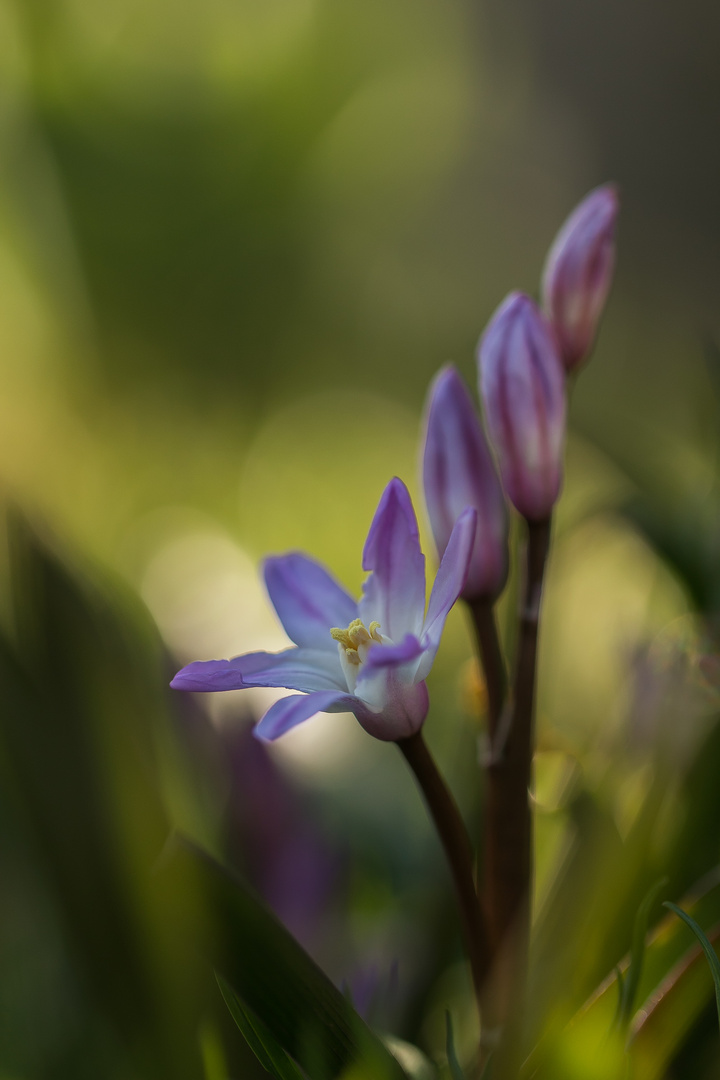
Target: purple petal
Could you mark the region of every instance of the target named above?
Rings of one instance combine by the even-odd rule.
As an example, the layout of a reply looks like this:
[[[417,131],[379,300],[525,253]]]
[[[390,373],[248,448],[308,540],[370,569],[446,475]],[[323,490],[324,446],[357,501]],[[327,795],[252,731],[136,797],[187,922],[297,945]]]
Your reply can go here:
[[[596,189],[583,199],[562,226],[549,251],[543,274],[542,288],[544,310],[553,325],[564,365],[569,372],[576,369],[589,353],[612,281],[615,256],[615,229],[619,206],[617,189],[610,183]]]
[[[467,598],[485,597],[493,600],[503,589],[508,573],[508,516],[502,489],[479,417],[464,382],[454,367],[448,366],[440,371],[430,389],[423,460],[423,479],[427,509],[439,556],[443,556],[456,520],[466,507],[473,506],[479,511],[474,547],[464,593]]]
[[[396,477],[387,486],[382,496],[369,531],[363,554],[363,569],[372,572],[363,587],[363,596],[359,605],[360,616],[366,625],[373,621],[379,622],[381,633],[398,642],[408,633],[418,635],[422,626],[425,606],[425,561],[420,548],[417,521],[407,487]]]
[[[408,633],[400,644],[384,645],[375,645],[370,648],[365,661],[360,670],[358,677],[358,684],[378,671],[389,668],[396,668],[417,658],[424,650],[418,638]]]
[[[473,552],[477,518],[477,511],[469,506],[458,518],[452,533],[433,584],[422,636],[424,654],[418,666],[417,678],[424,679],[432,666],[437,651],[448,614],[463,590]]]
[[[234,690],[244,688],[245,684],[233,660],[214,660],[193,662],[181,669],[175,676],[169,685],[173,689],[183,691],[201,692]]]
[[[522,515],[531,520],[543,520],[549,516],[560,491],[566,418],[565,374],[552,333],[533,301],[522,293],[511,293],[494,314],[479,343],[480,385],[489,432],[497,452],[502,480],[508,497]]]
[[[320,564],[300,553],[294,552],[281,556],[268,557],[264,563],[264,577],[270,599],[290,639],[300,646],[335,652],[337,647],[329,632],[332,627],[346,628],[357,616],[357,604]]]
[[[332,654],[319,650],[292,648],[277,654],[262,652],[243,655],[233,659],[192,663],[180,671],[171,684],[174,689],[204,691],[244,689],[252,687],[275,687],[299,690],[305,693],[321,690],[337,690],[346,691],[347,685],[341,670],[336,648]]]
[[[356,707],[360,707],[360,703],[356,697],[334,691],[324,691],[303,695],[293,695],[276,702],[265,714],[253,731],[258,738],[271,742],[306,720],[321,712],[354,711]]]
[[[372,647],[357,679],[356,693],[366,708],[365,712],[356,709],[355,714],[367,732],[380,740],[391,741],[407,737],[418,731],[424,722],[428,709],[428,696],[424,681],[417,679],[418,658],[422,656],[423,646],[414,635],[407,635],[399,645]]]

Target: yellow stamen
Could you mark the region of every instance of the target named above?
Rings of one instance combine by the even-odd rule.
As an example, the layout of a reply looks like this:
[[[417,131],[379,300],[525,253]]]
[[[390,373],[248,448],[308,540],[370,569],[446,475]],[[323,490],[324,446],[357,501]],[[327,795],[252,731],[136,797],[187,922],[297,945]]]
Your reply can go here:
[[[331,628],[330,633],[332,638],[342,644],[346,649],[351,647],[347,631],[340,628]]]
[[[346,629],[338,628],[331,628],[330,633],[332,638],[340,643],[344,649],[348,660],[354,664],[361,663],[358,653],[358,648],[371,642],[381,643],[382,639],[379,631],[380,623],[376,621],[371,622],[369,629],[365,627],[361,619],[357,618],[351,622]]]

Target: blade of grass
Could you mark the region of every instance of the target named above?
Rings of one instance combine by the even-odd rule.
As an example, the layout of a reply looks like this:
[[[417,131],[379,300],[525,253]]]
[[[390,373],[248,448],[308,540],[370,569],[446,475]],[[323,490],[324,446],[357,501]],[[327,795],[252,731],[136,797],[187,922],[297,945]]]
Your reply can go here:
[[[712,975],[715,989],[716,1003],[718,1014],[718,1022],[720,1027],[720,961],[712,945],[701,927],[691,916],[678,906],[670,901],[666,901],[663,906],[673,912],[684,921],[696,937],[708,961]]]
[[[242,1001],[243,1009],[260,1020],[280,1047],[314,1080],[331,1080],[344,1074],[351,1064],[375,1080],[406,1080],[402,1068],[341,993],[247,885],[191,842],[177,837],[170,843],[159,869],[167,894],[177,895],[179,899],[190,889],[201,898],[205,912],[205,926],[201,939],[192,942]]]
[[[216,972],[215,976],[221,993],[230,1013],[251,1049],[264,1069],[277,1080],[302,1080],[301,1074],[265,1026],[244,1007],[239,997],[223,977]]]
[[[653,885],[645,896],[638,909],[634,923],[629,967],[622,986],[618,1023],[621,1031],[626,1031],[630,1022],[641,976],[650,914],[659,896],[668,883],[668,879],[664,877]]]
[[[464,1073],[460,1065],[455,1049],[453,1027],[450,1011],[445,1010],[446,1032],[446,1053],[449,1070],[452,1080],[465,1080]]]

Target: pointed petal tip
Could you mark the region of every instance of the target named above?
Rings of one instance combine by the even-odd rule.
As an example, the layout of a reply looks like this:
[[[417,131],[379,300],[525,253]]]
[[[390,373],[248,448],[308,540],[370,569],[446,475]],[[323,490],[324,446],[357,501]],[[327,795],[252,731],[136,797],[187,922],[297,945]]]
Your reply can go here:
[[[177,673],[169,684],[172,689],[185,692],[209,692],[242,689],[246,688],[241,675],[234,664],[227,660],[211,660],[209,661],[195,661],[185,666]]]
[[[335,690],[293,695],[282,698],[270,707],[255,727],[253,732],[256,738],[266,742],[271,742],[318,713],[325,712],[352,711],[355,704],[360,705],[355,697]]]
[[[404,505],[411,502],[411,498],[407,487],[403,480],[396,476],[389,481],[384,491],[382,498],[397,499]]]
[[[465,527],[469,528],[472,522],[473,535],[476,528],[479,515],[477,509],[472,506],[467,506],[458,517],[456,524],[461,523]]]
[[[610,181],[598,186],[589,193],[580,205],[587,204],[591,204],[604,207],[609,211],[616,213],[619,209],[620,203],[620,193],[619,186],[615,181]]]
[[[468,404],[474,410],[469,391],[463,378],[457,368],[449,363],[439,370],[430,385],[427,398],[427,416],[426,427],[430,421],[430,417],[447,408],[467,409]]]
[[[429,397],[431,398],[437,393],[447,388],[462,384],[462,378],[458,370],[455,365],[451,363],[447,363],[439,369],[431,382]]]

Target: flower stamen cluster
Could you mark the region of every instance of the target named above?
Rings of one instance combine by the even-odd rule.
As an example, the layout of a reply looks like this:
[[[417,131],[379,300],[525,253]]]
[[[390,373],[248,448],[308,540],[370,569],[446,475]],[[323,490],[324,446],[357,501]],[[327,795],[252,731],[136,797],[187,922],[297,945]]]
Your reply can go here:
[[[391,644],[390,640],[379,633],[380,623],[376,621],[371,622],[367,629],[361,619],[357,618],[345,629],[335,627],[330,629],[330,635],[338,644],[340,659],[354,666],[360,666],[366,658],[369,647],[372,643],[383,644]]]

